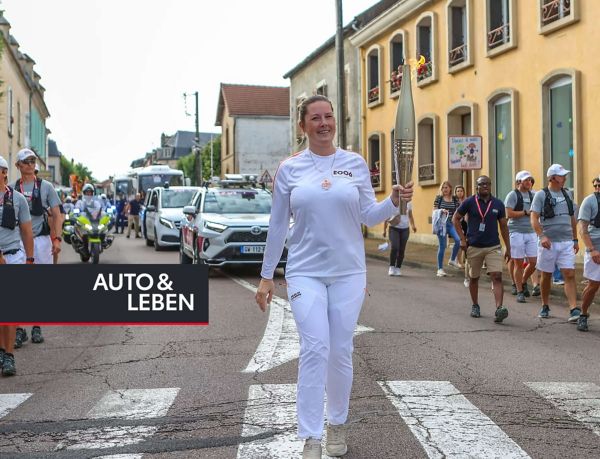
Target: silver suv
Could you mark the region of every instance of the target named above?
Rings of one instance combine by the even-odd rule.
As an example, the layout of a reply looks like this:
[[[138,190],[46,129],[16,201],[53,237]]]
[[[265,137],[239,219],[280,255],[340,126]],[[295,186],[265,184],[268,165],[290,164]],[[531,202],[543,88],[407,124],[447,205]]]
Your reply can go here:
[[[182,219],[181,230],[180,259],[181,264],[202,263],[211,266],[220,266],[232,264],[261,264],[265,248],[271,209],[272,197],[270,192],[257,187],[252,183],[239,180],[221,180],[216,187],[202,187],[194,197],[192,203],[183,209],[186,218]],[[279,266],[284,267],[286,262],[287,250],[284,250]]]

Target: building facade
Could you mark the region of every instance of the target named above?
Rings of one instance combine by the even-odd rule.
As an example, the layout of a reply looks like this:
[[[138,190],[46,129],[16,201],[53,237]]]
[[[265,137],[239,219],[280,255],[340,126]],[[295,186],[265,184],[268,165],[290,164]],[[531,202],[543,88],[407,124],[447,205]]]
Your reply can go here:
[[[527,169],[535,176],[537,189],[544,185],[547,166],[559,162],[572,171],[568,183],[579,202],[590,190],[591,179],[600,173],[593,147],[598,139],[592,127],[598,114],[593,101],[599,97],[600,81],[594,56],[600,32],[591,22],[600,11],[600,3],[578,0],[405,0],[387,10],[350,39],[360,52],[363,95],[360,106],[365,121],[362,127],[362,149],[370,168],[381,172],[381,177],[373,183],[380,198],[388,194],[392,184],[391,148],[398,94],[394,82],[398,80],[397,63],[404,59],[413,64],[411,75],[416,114],[417,132],[414,172],[416,186],[414,211],[418,228],[429,229],[432,203],[442,181],[449,180],[455,185],[461,183],[472,193],[475,178],[483,173],[491,177],[494,194],[502,199],[514,186],[514,176],[518,170]],[[456,163],[449,164],[449,136],[479,135],[482,139],[482,169],[470,171],[455,169]],[[423,231],[421,240],[433,240],[434,236]]]

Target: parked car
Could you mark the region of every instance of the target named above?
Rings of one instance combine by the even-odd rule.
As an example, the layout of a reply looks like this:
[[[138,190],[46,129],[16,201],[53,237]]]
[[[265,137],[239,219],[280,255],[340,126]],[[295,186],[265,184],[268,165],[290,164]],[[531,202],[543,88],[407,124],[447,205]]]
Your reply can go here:
[[[180,225],[181,221],[184,216],[183,211],[184,206],[188,205],[200,188],[188,186],[165,186],[154,188],[148,191],[145,202],[145,207],[143,217],[141,220],[142,232],[148,246],[153,246],[157,250],[170,246],[178,246],[180,242]]]
[[[271,193],[248,182],[232,180],[223,180],[217,186],[202,188],[196,195],[191,205],[185,207],[183,211],[186,216],[181,225],[180,264],[201,263],[211,266],[220,266],[236,264],[261,264],[265,248],[272,201]],[[286,263],[287,251],[285,249],[279,266],[284,267]]]

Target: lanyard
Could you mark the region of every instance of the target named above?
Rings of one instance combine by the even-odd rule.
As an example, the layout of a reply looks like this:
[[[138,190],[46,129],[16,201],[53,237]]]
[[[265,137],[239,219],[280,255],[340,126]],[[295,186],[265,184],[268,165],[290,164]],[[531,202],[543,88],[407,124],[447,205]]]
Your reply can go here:
[[[485,218],[487,215],[491,207],[492,203],[492,199],[490,199],[490,201],[487,207],[485,214],[482,213],[481,208],[479,204],[479,200],[477,196],[475,198],[478,211],[482,219],[482,222],[484,222]]]
[[[37,187],[37,179],[34,180],[34,181],[32,193],[30,197],[27,197],[24,190],[23,185],[23,180],[21,180],[19,184],[20,190],[21,193],[30,201],[32,200],[35,193],[35,191]]]

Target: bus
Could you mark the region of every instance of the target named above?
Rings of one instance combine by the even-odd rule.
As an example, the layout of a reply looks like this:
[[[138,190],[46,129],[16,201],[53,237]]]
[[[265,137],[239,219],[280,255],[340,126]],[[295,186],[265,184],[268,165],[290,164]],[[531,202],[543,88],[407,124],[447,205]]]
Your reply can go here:
[[[118,196],[122,195],[132,200],[136,193],[141,193],[144,197],[150,189],[159,186],[163,186],[167,183],[172,186],[179,186],[184,185],[184,176],[181,170],[171,168],[167,165],[154,165],[145,167],[132,169],[125,174],[117,175],[113,178],[113,195]]]

